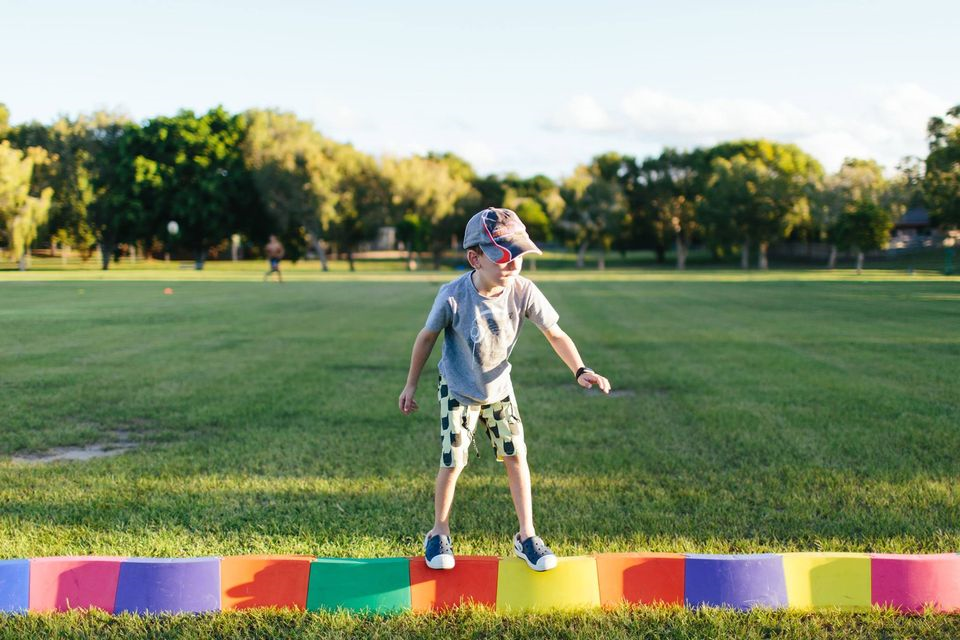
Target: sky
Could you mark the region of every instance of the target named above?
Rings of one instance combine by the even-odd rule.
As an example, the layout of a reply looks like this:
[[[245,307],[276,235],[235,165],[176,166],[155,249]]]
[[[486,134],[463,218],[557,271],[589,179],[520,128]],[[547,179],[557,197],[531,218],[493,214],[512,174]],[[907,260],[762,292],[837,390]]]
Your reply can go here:
[[[960,15],[950,3],[924,0],[766,2],[742,0],[653,2],[488,0],[483,3],[429,2],[217,1],[51,1],[0,0],[0,102],[7,104],[13,123],[54,120],[102,109],[126,113],[138,121],[187,109],[201,112],[219,104],[232,111],[274,107],[312,121],[325,136],[379,156],[451,151],[467,159],[479,173],[564,176],[599,153],[611,151],[643,157],[657,155],[666,146],[688,149],[733,139],[760,137],[797,144],[834,172],[845,157],[874,158],[891,171],[904,155],[926,156],[926,122],[960,102],[957,37]]]

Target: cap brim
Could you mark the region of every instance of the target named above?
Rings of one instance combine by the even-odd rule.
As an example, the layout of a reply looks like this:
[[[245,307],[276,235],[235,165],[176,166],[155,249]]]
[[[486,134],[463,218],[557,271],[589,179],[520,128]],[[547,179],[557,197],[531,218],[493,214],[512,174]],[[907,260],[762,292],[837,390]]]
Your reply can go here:
[[[487,243],[482,243],[480,246],[486,256],[492,261],[499,264],[504,264],[529,253],[534,253],[542,256],[542,252],[529,237],[526,233],[518,233],[511,236],[496,239],[497,244]]]

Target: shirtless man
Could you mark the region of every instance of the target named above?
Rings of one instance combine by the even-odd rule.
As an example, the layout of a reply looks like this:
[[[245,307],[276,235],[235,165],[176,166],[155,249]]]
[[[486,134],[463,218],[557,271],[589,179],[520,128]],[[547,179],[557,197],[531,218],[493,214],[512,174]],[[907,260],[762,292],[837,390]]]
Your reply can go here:
[[[284,249],[282,245],[275,235],[270,235],[268,244],[265,247],[265,252],[269,262],[270,268],[263,278],[265,282],[271,274],[276,273],[278,277],[279,282],[283,282],[282,274],[280,270],[280,262],[284,255]]]

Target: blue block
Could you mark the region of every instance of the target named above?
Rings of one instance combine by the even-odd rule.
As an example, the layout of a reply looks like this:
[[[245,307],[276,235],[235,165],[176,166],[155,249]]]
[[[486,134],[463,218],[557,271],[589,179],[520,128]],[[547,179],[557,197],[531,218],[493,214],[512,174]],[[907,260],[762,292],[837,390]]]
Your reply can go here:
[[[116,613],[128,612],[137,613],[174,613],[219,611],[221,607],[220,574],[220,557],[207,557],[203,558],[173,559],[145,558],[125,560],[120,567],[115,608]]]
[[[708,606],[727,607],[744,610],[756,607],[784,608],[788,603],[782,557],[778,554],[712,555],[686,554],[685,573],[685,600],[688,607]]]
[[[27,611],[29,604],[29,560],[22,559],[14,560],[0,560],[0,612],[7,613],[23,613]]]

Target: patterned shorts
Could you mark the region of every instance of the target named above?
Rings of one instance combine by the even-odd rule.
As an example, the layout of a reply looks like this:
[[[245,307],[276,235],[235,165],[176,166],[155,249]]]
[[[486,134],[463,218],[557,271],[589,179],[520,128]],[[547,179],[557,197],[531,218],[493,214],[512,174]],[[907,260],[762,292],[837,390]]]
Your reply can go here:
[[[511,395],[498,402],[480,405],[464,405],[450,395],[446,382],[441,375],[438,387],[438,398],[440,406],[441,426],[441,467],[465,466],[469,459],[469,448],[474,437],[477,424],[482,423],[498,460],[515,455],[524,448],[523,429],[515,398]]]

